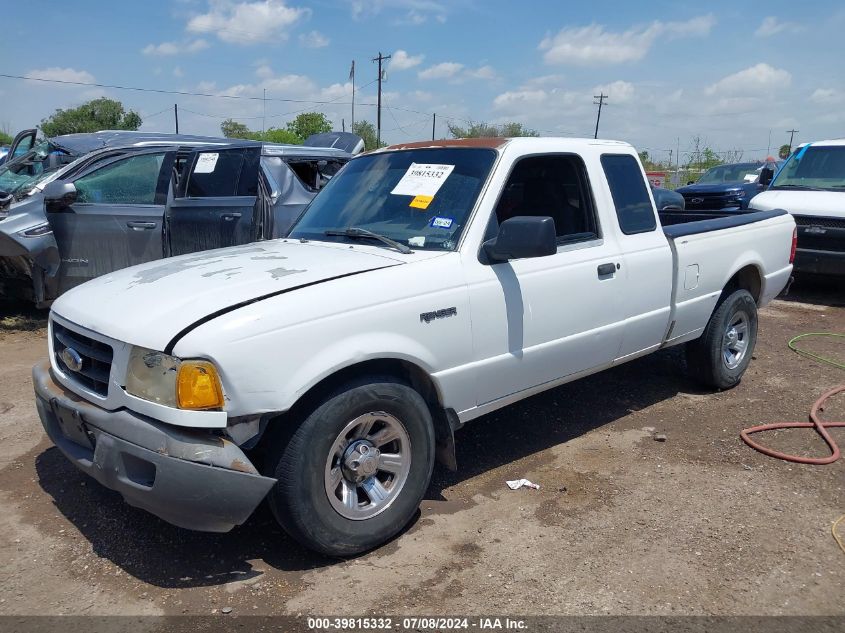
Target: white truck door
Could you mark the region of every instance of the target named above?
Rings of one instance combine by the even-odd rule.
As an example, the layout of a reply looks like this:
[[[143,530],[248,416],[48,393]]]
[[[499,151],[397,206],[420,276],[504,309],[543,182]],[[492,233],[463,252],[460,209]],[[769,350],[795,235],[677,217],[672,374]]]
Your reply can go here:
[[[600,222],[583,160],[577,154],[526,156],[515,163],[497,203],[487,237],[495,236],[500,222],[515,216],[552,216],[558,237],[557,253],[551,256],[511,261],[492,265],[478,261],[467,264],[467,275],[472,309],[472,326],[477,374],[477,402],[479,406],[514,393],[597,367],[609,365],[617,355],[622,339],[623,290],[621,286],[620,253],[615,240],[607,238]]]
[[[615,228],[623,257],[624,286],[629,289],[625,297],[622,315],[626,321],[622,344],[618,354],[618,361],[652,351],[661,345],[669,325],[673,283],[673,260],[670,246],[656,218],[655,210],[645,176],[639,162],[633,155],[608,153],[601,156],[601,165],[604,172],[615,212],[607,215],[615,218]]]

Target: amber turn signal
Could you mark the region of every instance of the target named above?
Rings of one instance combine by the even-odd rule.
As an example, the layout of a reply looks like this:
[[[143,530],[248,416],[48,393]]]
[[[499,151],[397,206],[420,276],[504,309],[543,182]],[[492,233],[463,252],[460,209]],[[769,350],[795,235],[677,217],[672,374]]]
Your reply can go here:
[[[177,401],[179,408],[196,410],[219,409],[223,407],[223,394],[219,377],[213,364],[206,361],[188,361],[181,362],[177,379]]]

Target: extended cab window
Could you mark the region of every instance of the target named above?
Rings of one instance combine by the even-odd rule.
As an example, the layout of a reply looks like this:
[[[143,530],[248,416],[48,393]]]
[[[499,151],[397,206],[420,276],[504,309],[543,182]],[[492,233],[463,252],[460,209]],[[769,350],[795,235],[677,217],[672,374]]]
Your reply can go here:
[[[646,186],[640,166],[636,159],[630,155],[602,155],[601,161],[611,192],[621,230],[628,235],[652,231],[656,229],[656,221],[653,207]]]
[[[77,190],[77,201],[83,203],[134,204],[155,204],[156,194],[164,153],[138,155],[116,161],[77,179],[74,183]]]
[[[592,199],[583,163],[579,157],[571,155],[540,156],[521,159],[513,169],[497,205],[495,215],[499,224],[510,218],[518,216],[549,216],[553,218],[559,243],[568,243],[598,239],[600,233],[592,203]]]

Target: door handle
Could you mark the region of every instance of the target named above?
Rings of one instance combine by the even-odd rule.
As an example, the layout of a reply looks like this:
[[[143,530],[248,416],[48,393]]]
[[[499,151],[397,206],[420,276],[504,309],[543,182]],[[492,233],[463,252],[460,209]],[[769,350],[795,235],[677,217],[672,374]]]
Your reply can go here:
[[[618,264],[610,263],[605,263],[597,266],[597,272],[599,277],[604,277],[608,276],[613,275],[620,266]]]
[[[153,222],[133,221],[127,222],[127,226],[132,229],[137,231],[144,230],[151,230],[157,228],[157,223]]]
[[[232,212],[230,213],[226,213],[221,216],[222,220],[227,221],[231,221],[242,217],[242,213],[238,212]]]

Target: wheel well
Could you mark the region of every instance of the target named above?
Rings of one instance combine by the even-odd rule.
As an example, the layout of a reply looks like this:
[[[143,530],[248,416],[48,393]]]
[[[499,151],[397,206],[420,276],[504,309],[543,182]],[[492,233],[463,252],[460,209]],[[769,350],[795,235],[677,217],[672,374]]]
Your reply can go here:
[[[433,421],[438,451],[438,459],[450,467],[454,467],[454,449],[453,430],[459,426],[455,412],[444,407],[435,383],[426,371],[413,363],[400,359],[385,358],[366,361],[343,368],[321,380],[300,397],[289,411],[278,416],[276,427],[287,427],[286,431],[291,432],[296,422],[303,419],[329,394],[350,383],[362,384],[369,377],[377,379],[387,377],[395,379],[411,387],[419,393],[427,404]],[[278,424],[279,421],[293,422],[294,425]],[[451,455],[451,459],[445,456],[444,450]]]
[[[762,290],[762,278],[759,269],[754,265],[747,265],[735,273],[726,285],[721,296],[726,297],[733,291],[739,289],[747,290],[751,294],[755,301],[759,303]]]

